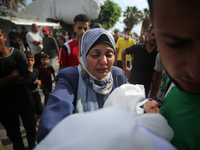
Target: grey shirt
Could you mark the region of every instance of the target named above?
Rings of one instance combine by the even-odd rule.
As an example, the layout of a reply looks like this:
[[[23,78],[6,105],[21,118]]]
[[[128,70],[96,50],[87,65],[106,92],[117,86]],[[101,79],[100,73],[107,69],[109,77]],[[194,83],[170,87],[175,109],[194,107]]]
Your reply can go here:
[[[49,55],[50,58],[55,58],[57,50],[57,48],[58,46],[56,41],[54,37],[51,37],[47,38],[43,37],[43,43],[44,49],[43,47],[43,52]]]

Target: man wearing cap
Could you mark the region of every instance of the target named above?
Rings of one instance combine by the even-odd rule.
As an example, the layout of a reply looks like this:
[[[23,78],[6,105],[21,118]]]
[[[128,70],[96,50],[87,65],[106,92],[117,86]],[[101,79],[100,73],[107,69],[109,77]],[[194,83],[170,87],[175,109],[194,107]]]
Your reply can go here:
[[[38,31],[39,27],[38,29],[38,25],[34,24],[32,24],[31,29],[32,30],[28,32],[26,36],[27,41],[30,48],[32,53],[33,52],[35,55],[35,62],[34,67],[36,67],[36,68],[41,64],[40,59],[40,53],[43,48],[43,43],[42,39],[39,34]]]
[[[59,48],[56,41],[54,37],[51,37],[49,33],[50,33],[50,31],[47,27],[43,27],[42,31],[44,35],[43,40],[43,47],[44,47],[42,51],[47,54],[49,55],[49,59],[50,59],[49,65],[53,66],[54,68],[55,61],[56,51],[59,55]]]

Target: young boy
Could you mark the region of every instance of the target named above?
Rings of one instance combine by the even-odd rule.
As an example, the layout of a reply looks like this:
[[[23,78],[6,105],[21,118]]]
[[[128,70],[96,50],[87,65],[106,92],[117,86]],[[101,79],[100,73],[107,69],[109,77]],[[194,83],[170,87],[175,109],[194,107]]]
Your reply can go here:
[[[42,103],[41,102],[41,98],[38,90],[38,86],[41,86],[41,80],[38,80],[39,76],[39,72],[38,69],[34,68],[33,67],[35,62],[34,53],[33,53],[30,51],[26,51],[25,54],[29,64],[30,75],[32,82],[30,86],[31,92],[35,105],[35,112],[37,116],[36,117],[36,132],[39,124],[39,120],[41,116],[43,109]]]
[[[38,67],[38,68],[40,75],[42,83],[41,87],[43,90],[44,96],[45,94],[45,106],[49,98],[49,93],[53,92],[52,91],[52,81],[53,83],[51,75],[53,75],[54,81],[56,81],[55,73],[54,68],[50,65],[49,64],[49,55],[48,55],[44,53],[44,54],[41,55],[41,60],[42,64],[39,66]]]
[[[193,0],[189,1],[183,0],[149,0],[149,4],[153,23],[157,40],[159,47],[160,55],[163,66],[167,72],[170,77],[170,79],[175,85],[171,90],[167,96],[163,100],[163,104],[161,108],[163,115],[167,120],[169,124],[174,131],[174,136],[171,142],[177,149],[184,150],[195,150],[200,149],[200,132],[199,128],[200,124],[200,108],[199,110],[200,102],[200,27],[200,15],[199,11],[200,1],[198,0]],[[155,106],[147,107],[146,112],[151,112]]]
[[[29,148],[32,149],[34,148],[36,140],[35,138],[36,134],[35,125],[35,120],[34,103],[30,92],[29,85],[28,85],[31,81],[30,77],[30,73],[28,69],[28,63],[24,54],[20,51],[11,47],[6,47],[5,44],[6,39],[6,35],[0,27],[0,121],[6,130],[8,136],[13,144],[13,150],[26,150],[21,137],[19,115],[21,118],[26,132]]]

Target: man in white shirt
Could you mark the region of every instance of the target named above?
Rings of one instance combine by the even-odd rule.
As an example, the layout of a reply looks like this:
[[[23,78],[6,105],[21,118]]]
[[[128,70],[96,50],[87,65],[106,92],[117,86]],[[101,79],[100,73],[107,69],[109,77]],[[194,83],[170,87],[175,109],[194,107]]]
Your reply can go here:
[[[32,24],[31,29],[32,30],[28,32],[26,36],[27,41],[31,50],[31,53],[32,51],[35,55],[35,63],[34,67],[35,67],[39,66],[41,62],[40,61],[40,53],[43,48],[43,44],[42,39],[39,34],[38,31],[39,27],[38,29],[38,25],[34,24]]]

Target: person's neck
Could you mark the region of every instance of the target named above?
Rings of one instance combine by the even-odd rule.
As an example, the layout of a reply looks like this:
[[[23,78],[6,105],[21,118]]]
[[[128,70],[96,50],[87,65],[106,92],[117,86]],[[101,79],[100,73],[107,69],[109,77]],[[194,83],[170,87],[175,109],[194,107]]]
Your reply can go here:
[[[38,33],[36,32],[32,30],[31,30],[34,34]]]
[[[74,38],[76,42],[79,42],[79,38],[77,36]]]
[[[6,46],[2,47],[2,49],[0,51],[0,58],[4,58],[5,57],[9,54],[10,54],[10,53],[12,49],[13,48],[8,47],[4,47]]]
[[[33,72],[33,67],[29,67],[30,72]]]
[[[147,51],[150,53],[154,50],[156,50],[154,49],[158,46],[157,45],[153,45],[153,46],[149,44],[149,42],[147,40],[146,47]]]

